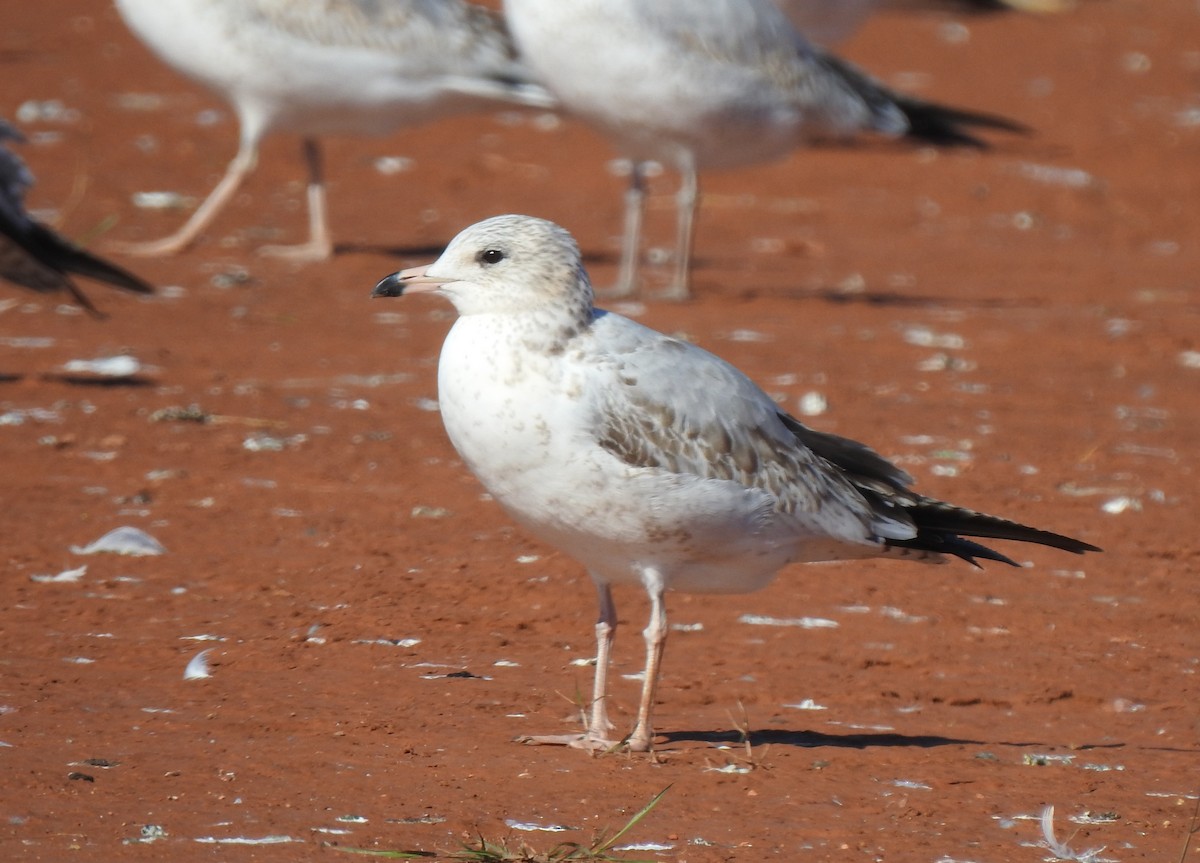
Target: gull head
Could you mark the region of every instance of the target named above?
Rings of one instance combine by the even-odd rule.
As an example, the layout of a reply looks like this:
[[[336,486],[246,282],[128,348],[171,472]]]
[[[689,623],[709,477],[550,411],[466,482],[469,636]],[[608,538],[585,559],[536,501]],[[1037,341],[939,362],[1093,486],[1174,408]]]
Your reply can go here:
[[[372,297],[394,297],[406,294],[434,292],[449,298],[461,315],[486,314],[528,314],[566,316],[582,323],[591,317],[593,293],[582,263],[579,248],[570,233],[552,222],[524,215],[502,215],[474,224],[457,235],[434,263],[393,273],[380,281],[372,293]]]

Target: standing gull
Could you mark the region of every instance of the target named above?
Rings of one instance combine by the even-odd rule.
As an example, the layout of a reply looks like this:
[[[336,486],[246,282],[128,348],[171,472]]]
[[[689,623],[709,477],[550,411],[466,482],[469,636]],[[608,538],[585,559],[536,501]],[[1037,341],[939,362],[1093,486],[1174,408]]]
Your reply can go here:
[[[593,291],[573,237],[555,224],[526,216],[506,215],[486,220],[461,232],[432,266],[397,272],[378,282],[373,297],[434,291],[448,298],[460,313],[441,350],[438,373],[439,406],[448,435],[462,458],[496,500],[531,533],[585,564],[598,591],[597,658],[589,722],[584,734],[529,738],[530,742],[567,744],[584,748],[610,748],[606,679],[617,618],[611,591],[614,584],[641,584],[650,597],[646,666],[636,725],[626,741],[637,752],[651,748],[651,718],[667,630],[663,595],[669,588],[686,592],[743,593],[763,588],[786,564],[886,556],[941,563],[947,555],[1015,564],[1007,557],[965,537],[1027,541],[1078,553],[1099,550],[1088,543],[955,506],[909,490],[910,477],[863,444],[808,428],[779,409],[775,402],[732,365],[699,348],[593,306]]]
[[[149,294],[155,291],[150,284],[119,267],[89,253],[28,216],[24,204],[25,193],[34,181],[32,175],[22,160],[5,146],[4,140],[23,141],[21,133],[5,120],[0,119],[0,277],[39,292],[68,291],[82,307],[95,316],[101,316],[96,308],[71,278],[72,273],[100,281],[132,292]]]
[[[891,91],[865,73],[808,43],[769,0],[504,0],[505,15],[522,56],[566,108],[598,126],[633,163],[625,205],[625,225],[616,295],[630,295],[636,284],[647,162],[658,161],[676,168],[682,179],[678,194],[674,273],[665,296],[686,298],[700,169],[744,166],[782,158],[798,146],[824,139],[845,139],[866,131],[946,146],[983,146],[964,129],[974,126],[1011,130],[1019,128],[1002,118],[944,107]]]
[[[268,246],[259,251],[300,260],[321,260],[332,256],[333,244],[328,226],[319,136],[378,134],[503,102],[548,107],[554,100],[539,86],[528,84],[501,20],[492,12],[462,0],[117,0],[117,7],[131,29],[167,63],[216,91],[232,104],[240,124],[239,148],[221,181],[178,232],[157,242],[122,244],[124,251],[150,255],[174,254],[190,246],[229,201],[256,165],[261,139],[273,131],[299,133],[307,166],[310,239],[300,246]]]

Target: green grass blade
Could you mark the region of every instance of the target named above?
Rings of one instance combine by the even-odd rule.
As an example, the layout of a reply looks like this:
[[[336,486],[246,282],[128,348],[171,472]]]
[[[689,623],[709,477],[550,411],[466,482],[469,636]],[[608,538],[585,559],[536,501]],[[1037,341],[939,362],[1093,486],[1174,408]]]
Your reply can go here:
[[[409,859],[434,858],[439,855],[435,852],[396,850],[378,850],[357,848],[326,843],[323,847],[346,853],[377,857],[387,859]]]
[[[623,836],[644,818],[660,801],[671,787],[670,784],[659,792],[617,832],[610,837],[600,840],[590,849],[590,853],[597,857],[606,853]]]

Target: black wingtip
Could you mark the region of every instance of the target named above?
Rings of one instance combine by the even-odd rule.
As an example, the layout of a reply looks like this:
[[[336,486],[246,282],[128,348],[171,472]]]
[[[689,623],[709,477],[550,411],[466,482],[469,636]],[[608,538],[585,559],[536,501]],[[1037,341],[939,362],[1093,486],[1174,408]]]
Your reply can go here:
[[[878,131],[943,146],[955,146],[987,149],[988,143],[970,132],[974,128],[1027,135],[1031,130],[1023,124],[999,115],[939,104],[894,91],[851,63],[826,52],[817,52],[817,61],[836,76],[862,101],[875,117]],[[897,129],[896,111],[902,113],[906,129]]]
[[[32,219],[24,209],[24,194],[34,181],[24,161],[2,144],[7,140],[24,141],[22,132],[0,117],[0,235],[5,249],[5,265],[0,277],[36,291],[43,292],[66,289],[81,307],[97,319],[105,317],[70,278],[72,274],[96,280],[118,288],[141,294],[154,294],[155,287],[129,271],[85,250],[47,226]]]
[[[906,137],[941,146],[955,146],[988,149],[989,143],[970,133],[967,129],[974,128],[1026,135],[1033,133],[1030,128],[1014,120],[998,115],[956,108],[909,98],[901,98],[895,102],[908,120],[909,126]]]
[[[405,285],[400,272],[395,272],[385,277],[378,282],[371,293],[371,298],[390,297],[400,297],[404,292]]]
[[[1078,539],[950,504],[932,498],[916,497],[905,504],[905,514],[911,518],[917,530],[916,536],[906,540],[889,540],[888,544],[956,556],[977,565],[976,558],[1016,565],[1010,558],[973,540],[1002,540],[1037,544],[1076,554],[1103,551],[1099,547]]]
[[[130,292],[151,296],[157,292],[154,286],[131,272],[72,244],[68,243],[63,246],[59,264],[61,268],[69,272],[84,276]]]
[[[989,547],[959,535],[922,530],[912,540],[888,540],[888,546],[912,548],[957,557],[981,569],[979,559],[992,561],[1016,567],[1022,566],[1008,556]],[[1098,547],[1069,537],[1029,528],[1029,533],[1022,536],[1011,535],[998,538],[1035,543],[1078,554],[1103,551]]]
[[[68,275],[63,275],[63,284],[79,306],[85,310],[94,320],[107,320],[108,316],[97,308]]]
[[[1053,534],[1060,542],[1052,547],[1078,554],[1090,552],[1102,552],[1105,550],[1098,546],[1068,537]]]

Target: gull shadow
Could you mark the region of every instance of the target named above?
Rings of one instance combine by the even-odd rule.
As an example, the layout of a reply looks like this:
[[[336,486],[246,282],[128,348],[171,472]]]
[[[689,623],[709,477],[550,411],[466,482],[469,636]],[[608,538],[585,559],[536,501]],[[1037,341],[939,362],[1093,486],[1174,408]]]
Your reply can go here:
[[[954,308],[1005,309],[1040,308],[1047,305],[1043,298],[1018,296],[966,298],[960,296],[930,295],[883,290],[850,291],[832,286],[809,288],[766,288],[749,285],[724,294],[695,287],[695,276],[718,267],[713,261],[699,256],[693,256],[691,266],[693,277],[693,299],[707,296],[722,299],[734,297],[740,300],[775,299],[824,302],[834,305],[903,308]],[[638,290],[628,297],[614,297],[604,288],[596,287],[597,302],[626,299],[657,303],[661,298],[652,290]],[[618,265],[620,255],[607,251],[584,251],[581,258],[589,269],[594,265]],[[649,264],[643,260],[641,266],[645,271],[664,270],[661,265]],[[395,250],[399,253],[416,255],[421,250]],[[672,305],[681,305],[681,300],[672,298],[665,301]],[[728,279],[716,279],[723,284],[728,284]],[[442,248],[434,248],[435,254],[440,254]]]
[[[888,732],[850,732],[843,734],[833,734],[822,732],[779,729],[750,731],[749,738],[750,746],[783,745],[804,748],[830,747],[848,749],[862,749],[878,747],[898,747],[931,748],[953,745],[984,745],[985,741],[929,735],[910,735]],[[658,734],[668,743],[685,742],[700,742],[714,744],[741,744],[746,740],[741,732],[735,730],[725,731],[707,731],[685,730]],[[1003,745],[1027,746],[1039,744],[1028,743],[1000,744]]]
[[[865,291],[861,293],[849,293],[839,290],[826,288],[812,292],[810,296],[830,304],[848,305],[859,304],[871,306],[896,307],[925,307],[968,306],[978,308],[1000,309],[1045,306],[1044,302],[1035,298],[997,297],[969,298],[905,294],[888,291]]]
[[[1041,298],[1029,297],[969,297],[904,293],[893,291],[848,291],[831,287],[809,289],[786,289],[782,291],[755,291],[745,296],[775,297],[793,300],[815,300],[835,305],[907,308],[956,308],[967,307],[983,309],[1043,308],[1046,304]]]
[[[789,299],[813,299],[835,305],[862,305],[876,307],[927,308],[947,305],[945,298],[923,295],[904,294],[890,291],[867,291],[852,293],[832,288],[823,288],[810,291],[789,291]]]
[[[154,386],[155,382],[147,378],[136,376],[107,378],[103,377],[84,375],[47,373],[40,376],[43,380],[59,382],[74,386],[80,386],[100,388],[116,388],[120,387],[141,388]]]
[[[596,264],[615,265],[619,263],[619,254],[609,251],[582,251],[581,258],[584,263],[589,265]]]
[[[366,243],[339,243],[334,246],[334,255],[339,256],[345,254],[369,254],[401,258],[427,258],[431,260],[439,256],[444,251],[450,240],[443,243],[406,246]]]

